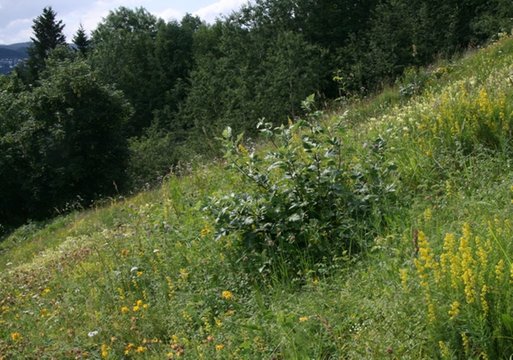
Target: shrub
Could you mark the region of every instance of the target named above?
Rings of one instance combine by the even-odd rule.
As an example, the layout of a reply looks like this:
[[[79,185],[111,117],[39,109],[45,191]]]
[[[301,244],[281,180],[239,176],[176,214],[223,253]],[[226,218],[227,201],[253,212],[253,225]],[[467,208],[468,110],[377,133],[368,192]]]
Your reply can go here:
[[[396,81],[398,83],[401,96],[408,98],[415,95],[419,95],[424,89],[429,79],[429,74],[425,70],[414,67],[407,67],[404,72],[402,76]]]
[[[352,255],[362,250],[383,222],[383,215],[388,211],[387,207],[391,202],[394,189],[391,176],[394,166],[384,162],[385,142],[380,138],[359,152],[342,141],[343,126],[329,128],[312,118],[276,128],[261,122],[258,127],[274,146],[263,154],[247,149],[242,142],[242,135],[234,138],[229,127],[223,132],[223,139],[226,152],[225,156],[231,169],[241,174],[246,190],[211,199],[207,209],[215,216],[218,237],[233,233],[237,234],[238,241],[235,247],[240,259],[250,271],[270,272],[278,266],[283,270],[293,273],[315,264],[326,263],[338,258]]]

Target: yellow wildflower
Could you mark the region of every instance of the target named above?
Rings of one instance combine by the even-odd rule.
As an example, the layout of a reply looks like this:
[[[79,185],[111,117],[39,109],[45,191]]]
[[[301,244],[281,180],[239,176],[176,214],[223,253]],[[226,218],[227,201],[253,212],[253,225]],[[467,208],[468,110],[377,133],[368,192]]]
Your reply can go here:
[[[469,240],[471,236],[471,231],[470,224],[469,224],[465,222],[462,227],[462,235],[465,239]]]
[[[102,344],[101,347],[101,357],[105,359],[106,358],[108,357],[109,352],[109,348],[106,344]]]
[[[222,344],[217,344],[215,347],[216,351],[220,351],[224,349],[225,346]]]
[[[400,269],[399,272],[402,287],[404,291],[407,291],[408,289],[408,273],[407,269]]]
[[[434,259],[431,252],[427,238],[424,233],[425,232],[419,231],[418,235],[419,255],[420,260],[422,260],[424,264],[424,269],[428,269],[433,268],[433,263]]]
[[[225,290],[224,292],[223,290],[221,297],[226,300],[232,300],[233,298],[233,293],[231,291],[227,290]]]
[[[480,264],[483,269],[487,267],[488,261],[488,253],[486,249],[482,246],[479,246],[477,253],[479,260]]]
[[[448,345],[443,341],[439,341],[438,346],[439,344],[440,351],[443,359],[447,359],[450,358],[450,351]]]
[[[134,306],[133,307],[133,312],[138,312],[140,309],[141,308],[137,305],[136,305]]]
[[[461,335],[463,346],[465,353],[466,354],[468,355],[470,348],[470,342],[468,337],[466,333],[462,332]]]
[[[15,333],[11,333],[11,339],[16,342],[17,341],[21,340],[22,339],[22,335],[18,332],[13,332]]]
[[[428,222],[432,219],[432,212],[431,208],[426,208],[423,214],[424,219],[427,223]]]
[[[121,288],[117,288],[117,291],[120,299],[123,300],[125,299],[125,295],[123,289]]]
[[[248,155],[249,153],[248,149],[242,144],[239,144],[238,146],[238,150],[244,155]]]
[[[451,305],[451,307],[449,311],[448,312],[449,315],[451,320],[455,319],[458,315],[460,311],[460,304],[458,301],[454,301]]]
[[[146,350],[146,348],[142,346],[140,346],[136,348],[135,352],[138,353],[144,353]]]
[[[482,309],[484,314],[487,315],[489,311],[489,307],[488,303],[486,299],[486,296],[488,292],[488,288],[486,284],[482,286],[480,297]]]
[[[450,263],[451,285],[452,289],[457,289],[458,287],[460,275],[460,271],[461,271],[459,255],[456,253],[452,253],[449,259]]]
[[[209,235],[212,231],[209,225],[208,224],[204,224],[206,225],[201,229],[200,234],[201,237],[204,238]]]
[[[436,315],[434,303],[430,302],[428,304],[428,319],[430,323],[435,323],[436,319]]]
[[[482,88],[479,93],[478,100],[477,102],[481,111],[486,114],[490,113],[491,111],[491,103],[490,103],[486,89]]]
[[[445,273],[449,271],[449,266],[454,247],[455,243],[455,237],[453,233],[447,233],[444,238],[443,251],[441,256],[440,257],[440,263],[442,272]]]
[[[128,313],[129,312],[129,308],[127,306],[123,306],[122,308],[121,306],[121,313],[124,314]]]
[[[305,322],[309,320],[309,317],[307,316],[303,316],[299,318],[299,322]]]
[[[503,259],[500,259],[496,266],[495,265],[495,270],[496,280],[499,282],[501,282],[503,278],[505,265]]]
[[[464,291],[465,293],[467,303],[470,304],[474,302],[475,293],[474,292],[475,278],[473,272],[471,268],[467,268],[469,269],[466,269],[462,276],[463,282],[465,285]]]
[[[185,268],[181,268],[179,271],[180,277],[182,279],[185,281],[188,278],[189,274]]]

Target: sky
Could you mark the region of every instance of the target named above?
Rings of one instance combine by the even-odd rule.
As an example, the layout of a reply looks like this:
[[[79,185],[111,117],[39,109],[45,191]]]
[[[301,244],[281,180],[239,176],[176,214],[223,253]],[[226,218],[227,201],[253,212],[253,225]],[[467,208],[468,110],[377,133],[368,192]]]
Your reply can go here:
[[[154,15],[167,21],[172,20],[178,20],[188,12],[198,16],[208,22],[212,22],[222,14],[226,15],[239,8],[248,0],[0,0],[0,44],[8,44],[31,41],[33,19],[40,15],[44,7],[51,6],[57,13],[57,19],[62,20],[65,25],[64,32],[69,43],[81,23],[89,34],[110,11],[122,6],[132,8],[143,7]]]

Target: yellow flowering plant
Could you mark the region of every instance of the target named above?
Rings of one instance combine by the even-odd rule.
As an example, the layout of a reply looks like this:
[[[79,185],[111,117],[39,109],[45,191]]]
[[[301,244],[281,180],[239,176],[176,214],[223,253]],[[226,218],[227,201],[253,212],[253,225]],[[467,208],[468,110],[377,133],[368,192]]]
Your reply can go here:
[[[438,346],[441,356],[448,359],[447,354],[459,354],[457,358],[466,358],[478,353],[481,358],[499,358],[501,354],[513,353],[513,342],[509,341],[513,335],[513,279],[511,275],[511,262],[506,245],[513,232],[507,222],[491,222],[480,228],[480,235],[467,223],[462,224],[461,235],[450,233],[445,235],[441,249],[434,249],[435,240],[431,240],[420,230],[418,240],[419,251],[415,263],[414,280],[422,291],[427,322],[434,341]],[[405,275],[403,270],[400,275],[402,283]],[[503,237],[498,237],[499,232]]]

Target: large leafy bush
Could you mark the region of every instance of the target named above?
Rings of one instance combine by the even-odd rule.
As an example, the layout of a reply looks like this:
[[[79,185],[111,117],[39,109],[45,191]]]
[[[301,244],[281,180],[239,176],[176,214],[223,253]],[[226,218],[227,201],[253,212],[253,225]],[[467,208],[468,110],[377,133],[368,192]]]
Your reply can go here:
[[[330,127],[324,126],[315,119],[311,118],[274,129],[271,124],[259,123],[259,130],[273,143],[273,148],[263,153],[247,149],[242,143],[242,136],[234,138],[228,127],[223,134],[227,160],[231,168],[238,172],[244,180],[245,190],[212,199],[208,207],[216,219],[218,237],[233,233],[238,234],[235,248],[238,253],[237,261],[241,261],[249,270],[272,271],[278,267],[282,270],[295,272],[320,265],[325,265],[338,258],[344,258],[362,250],[374,236],[375,230],[384,224],[383,216],[388,206],[392,204],[394,190],[393,177],[393,164],[384,162],[385,143],[381,138],[361,150],[353,148],[342,140],[343,126]]]

